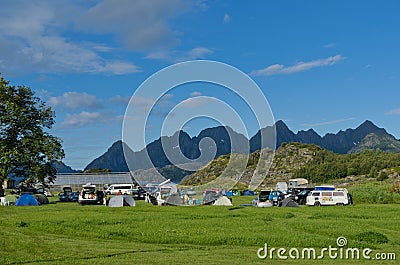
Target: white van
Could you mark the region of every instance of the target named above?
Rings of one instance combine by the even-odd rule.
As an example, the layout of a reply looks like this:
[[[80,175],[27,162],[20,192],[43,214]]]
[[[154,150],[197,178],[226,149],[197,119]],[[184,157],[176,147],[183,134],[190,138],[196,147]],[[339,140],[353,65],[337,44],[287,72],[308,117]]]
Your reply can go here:
[[[131,194],[131,190],[135,188],[135,185],[133,184],[112,184],[114,185],[110,185],[105,192],[108,195],[113,194],[111,195],[116,195],[120,190],[122,194],[126,195]]]
[[[314,190],[309,193],[306,200],[306,205],[314,206],[331,205],[338,205],[340,206],[349,204],[348,198],[348,194],[347,189],[336,189],[334,190]]]

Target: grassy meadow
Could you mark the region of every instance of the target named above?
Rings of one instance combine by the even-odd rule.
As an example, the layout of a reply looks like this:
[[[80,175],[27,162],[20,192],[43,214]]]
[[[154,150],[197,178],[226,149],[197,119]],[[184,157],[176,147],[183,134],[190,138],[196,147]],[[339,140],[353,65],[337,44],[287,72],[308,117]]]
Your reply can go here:
[[[299,260],[259,259],[256,251],[267,243],[269,247],[299,248],[312,247],[318,250],[324,247],[336,247],[336,239],[340,236],[347,237],[348,247],[371,248],[374,252],[388,252],[400,255],[400,204],[357,204],[352,206],[336,207],[262,208],[240,207],[241,203],[251,203],[252,197],[233,197],[234,206],[163,207],[155,206],[138,201],[136,207],[112,208],[101,206],[79,206],[75,203],[54,203],[38,207],[0,207],[1,238],[0,243],[0,264],[196,264],[320,264],[321,260]],[[339,260],[343,264],[397,264],[395,261],[362,260]],[[338,260],[329,259],[327,254],[323,264],[337,264]]]

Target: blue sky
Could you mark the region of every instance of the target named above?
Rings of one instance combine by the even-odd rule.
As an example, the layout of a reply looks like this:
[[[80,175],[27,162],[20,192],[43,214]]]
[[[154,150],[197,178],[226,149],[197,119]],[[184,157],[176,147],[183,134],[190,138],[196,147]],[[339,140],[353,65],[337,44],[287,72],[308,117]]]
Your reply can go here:
[[[275,120],[283,119],[293,131],[313,128],[322,135],[348,128],[354,128],[367,119],[386,129],[398,139],[400,135],[399,67],[400,51],[400,3],[396,1],[156,1],[58,1],[0,1],[0,73],[15,85],[22,84],[30,87],[56,110],[57,122],[51,132],[61,138],[66,152],[65,163],[79,170],[104,152],[114,141],[121,139],[123,118],[128,101],[140,84],[156,72],[172,64],[188,60],[206,59],[227,63],[250,75],[261,89],[270,104]],[[212,96],[231,103],[246,112],[246,107],[224,89],[205,84],[192,84],[177,88],[164,97],[158,113],[194,96]],[[206,119],[196,119],[185,126],[191,135],[196,135],[202,128],[219,124]],[[157,132],[148,132],[147,141],[157,139]],[[156,114],[152,118],[157,124],[164,116]],[[256,129],[252,127],[248,134],[253,135]],[[146,99],[142,98],[141,104],[146,105]]]

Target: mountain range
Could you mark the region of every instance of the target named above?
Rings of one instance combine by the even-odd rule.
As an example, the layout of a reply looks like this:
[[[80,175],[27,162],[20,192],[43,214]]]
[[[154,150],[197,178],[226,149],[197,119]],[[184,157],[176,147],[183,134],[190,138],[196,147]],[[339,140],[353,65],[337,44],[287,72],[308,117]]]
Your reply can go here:
[[[184,131],[178,131],[172,136],[164,136],[154,141],[146,146],[148,157],[145,149],[137,152],[132,151],[126,144],[121,141],[116,142],[102,155],[94,160],[86,166],[84,170],[99,168],[107,168],[114,172],[127,172],[129,167],[134,170],[145,169],[153,167],[161,168],[172,165],[171,160],[176,164],[184,164],[194,159],[201,165],[221,155],[232,153],[245,153],[250,147],[250,153],[261,149],[261,135],[268,135],[274,128],[276,131],[276,145],[270,148],[277,148],[284,143],[296,142],[317,145],[323,148],[339,154],[358,152],[367,149],[379,149],[389,152],[400,152],[400,141],[393,136],[386,132],[386,130],[378,127],[370,121],[367,120],[355,129],[348,129],[335,134],[329,133],[322,137],[312,129],[295,133],[289,129],[283,121],[278,121],[272,126],[266,127],[260,130],[252,137],[248,140],[245,136],[234,131],[229,127],[220,126],[206,129],[200,132],[199,136],[191,137]],[[178,146],[185,157],[180,157]],[[127,156],[127,161],[123,153],[124,148]],[[231,139],[229,135],[232,137],[233,148],[231,148]],[[204,153],[209,155],[203,159]],[[189,169],[187,173],[194,171]]]

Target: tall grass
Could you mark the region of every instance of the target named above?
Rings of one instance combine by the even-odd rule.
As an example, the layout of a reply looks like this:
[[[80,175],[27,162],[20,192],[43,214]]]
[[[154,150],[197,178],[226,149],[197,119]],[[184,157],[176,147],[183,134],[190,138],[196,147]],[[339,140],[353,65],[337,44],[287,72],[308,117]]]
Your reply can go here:
[[[392,183],[384,182],[370,182],[368,183],[363,183],[355,184],[348,188],[349,191],[352,195],[355,203],[366,203],[383,204],[400,203],[400,193],[393,192],[389,192],[390,188],[394,185]]]

